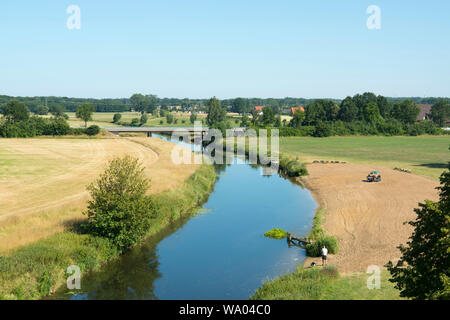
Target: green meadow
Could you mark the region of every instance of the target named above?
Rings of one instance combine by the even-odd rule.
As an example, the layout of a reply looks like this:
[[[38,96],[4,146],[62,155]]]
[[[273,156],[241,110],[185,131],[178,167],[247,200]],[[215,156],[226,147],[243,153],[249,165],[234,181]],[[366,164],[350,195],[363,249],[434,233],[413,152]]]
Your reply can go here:
[[[425,135],[412,137],[406,136],[396,136],[392,137],[380,136],[353,136],[318,138],[308,137],[280,137],[280,153],[296,156],[306,161],[317,160],[338,160],[356,163],[371,164],[376,164],[392,168],[397,167],[409,169],[414,173],[432,178],[437,179],[446,167],[450,157],[449,149],[450,143],[450,135],[438,136],[432,136]]]

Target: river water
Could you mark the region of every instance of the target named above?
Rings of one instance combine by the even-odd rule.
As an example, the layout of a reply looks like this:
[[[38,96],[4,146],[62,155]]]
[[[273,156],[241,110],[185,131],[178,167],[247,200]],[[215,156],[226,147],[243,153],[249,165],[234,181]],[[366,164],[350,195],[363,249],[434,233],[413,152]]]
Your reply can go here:
[[[235,159],[235,164],[216,166],[218,178],[213,191],[204,205],[194,216],[185,218],[149,239],[143,244],[129,251],[118,259],[103,266],[100,271],[89,273],[81,279],[81,289],[75,293],[63,292],[57,294],[56,298],[83,299],[247,299],[263,282],[295,270],[296,266],[304,261],[305,253],[303,249],[296,247],[289,248],[285,240],[275,240],[264,237],[265,232],[274,228],[280,228],[300,236],[306,236],[311,228],[316,205],[309,191],[277,174],[269,176],[262,175],[262,167],[248,164],[244,161]]]

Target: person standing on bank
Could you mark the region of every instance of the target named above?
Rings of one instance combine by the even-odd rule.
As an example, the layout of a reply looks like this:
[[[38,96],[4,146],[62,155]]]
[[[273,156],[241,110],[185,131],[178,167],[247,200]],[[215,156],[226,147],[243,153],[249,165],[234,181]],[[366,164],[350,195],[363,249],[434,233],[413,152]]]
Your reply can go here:
[[[322,266],[326,265],[327,263],[327,257],[328,251],[326,247],[324,246],[323,245],[322,252]]]

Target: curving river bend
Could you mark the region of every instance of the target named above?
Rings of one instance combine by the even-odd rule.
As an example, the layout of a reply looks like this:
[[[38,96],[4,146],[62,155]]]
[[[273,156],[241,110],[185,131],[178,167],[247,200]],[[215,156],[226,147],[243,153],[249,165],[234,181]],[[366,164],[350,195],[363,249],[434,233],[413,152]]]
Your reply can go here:
[[[193,217],[183,219],[147,240],[118,259],[107,264],[99,271],[88,274],[83,277],[81,283],[82,288],[77,293],[61,292],[54,298],[87,299],[246,299],[265,281],[293,271],[305,258],[305,251],[297,247],[289,248],[285,240],[274,240],[264,237],[265,232],[274,228],[280,228],[301,236],[307,235],[311,228],[316,205],[309,191],[290,181],[277,175],[265,176],[261,174],[263,168],[235,159],[235,164],[216,166],[218,177],[216,184],[206,203]]]

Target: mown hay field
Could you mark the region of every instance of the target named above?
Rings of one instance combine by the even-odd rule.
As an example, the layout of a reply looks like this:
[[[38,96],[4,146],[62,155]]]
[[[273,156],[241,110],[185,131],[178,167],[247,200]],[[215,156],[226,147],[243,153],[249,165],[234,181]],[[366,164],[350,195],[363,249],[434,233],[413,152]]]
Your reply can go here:
[[[95,180],[106,167],[108,161],[117,156],[131,155],[140,159],[146,169],[146,175],[151,179],[151,186],[148,192],[154,194],[175,188],[183,183],[196,169],[197,165],[175,165],[171,160],[171,155],[174,144],[154,138],[97,138],[93,139],[79,138],[37,138],[33,139],[0,139],[0,253],[65,230],[86,217],[81,214],[86,208],[88,197],[86,186]]]

